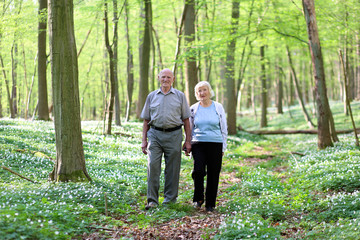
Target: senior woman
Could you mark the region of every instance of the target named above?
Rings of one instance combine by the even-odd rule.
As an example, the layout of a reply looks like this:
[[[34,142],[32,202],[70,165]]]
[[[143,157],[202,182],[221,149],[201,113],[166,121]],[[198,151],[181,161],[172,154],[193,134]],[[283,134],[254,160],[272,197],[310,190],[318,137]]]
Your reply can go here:
[[[194,161],[194,166],[192,176],[194,183],[194,192],[193,201],[196,208],[200,209],[204,201],[204,179],[207,174],[205,197],[205,206],[206,210],[212,212],[215,207],[219,181],[219,177],[221,169],[223,155],[227,145],[227,128],[225,112],[223,106],[217,102],[210,99],[215,95],[210,84],[206,81],[200,81],[195,87],[195,95],[197,100],[200,101],[190,107],[191,115],[190,120],[190,124],[192,131],[192,137],[191,144],[192,154]]]

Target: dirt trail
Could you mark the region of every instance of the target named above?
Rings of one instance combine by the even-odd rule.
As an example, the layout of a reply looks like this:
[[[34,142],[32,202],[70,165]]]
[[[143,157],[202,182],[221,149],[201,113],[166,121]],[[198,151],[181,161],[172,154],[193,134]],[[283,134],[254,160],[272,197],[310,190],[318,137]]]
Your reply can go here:
[[[201,239],[211,239],[219,230],[222,221],[224,220],[225,216],[215,210],[214,212],[206,212],[204,208],[197,211],[192,215],[168,221],[170,222],[156,224],[145,229],[139,229],[131,227],[122,227],[118,229],[98,229],[102,232],[96,232],[89,235],[84,235],[83,239],[95,240],[96,239],[116,239],[127,238],[137,240],[175,240],[190,239],[194,240]],[[227,188],[241,181],[241,179],[237,178],[235,172],[222,172],[219,185],[219,190],[217,202],[218,202],[217,207],[226,205],[226,200],[221,198],[222,192]],[[251,158],[242,160],[241,165],[254,165],[271,159],[272,158],[264,159]],[[143,209],[138,209],[139,212],[144,211]]]

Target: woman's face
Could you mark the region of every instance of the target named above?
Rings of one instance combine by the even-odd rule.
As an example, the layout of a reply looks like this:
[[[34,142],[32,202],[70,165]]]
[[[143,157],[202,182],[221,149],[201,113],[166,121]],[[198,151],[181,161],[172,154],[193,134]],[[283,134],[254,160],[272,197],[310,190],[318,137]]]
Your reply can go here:
[[[207,86],[202,86],[198,88],[196,93],[199,100],[202,101],[210,99],[210,92]]]

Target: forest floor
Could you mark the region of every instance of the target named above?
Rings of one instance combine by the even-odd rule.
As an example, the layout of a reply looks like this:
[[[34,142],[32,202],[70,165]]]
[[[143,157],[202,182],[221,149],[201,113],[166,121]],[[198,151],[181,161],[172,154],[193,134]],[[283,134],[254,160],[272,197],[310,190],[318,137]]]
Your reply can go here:
[[[51,122],[46,122],[0,119],[0,166],[4,166],[40,184],[35,184],[0,168],[0,239],[56,239],[60,240],[77,239],[101,240],[106,239],[247,239],[305,239],[309,240],[328,239],[359,239],[360,217],[360,149],[355,147],[353,134],[345,134],[339,135],[340,142],[335,142],[334,146],[321,150],[317,149],[317,136],[305,134],[273,135],[257,135],[242,131],[228,138],[228,149],[224,155],[215,213],[208,213],[203,209],[197,210],[192,207],[193,183],[191,176],[193,162],[191,158],[183,157],[178,200],[176,204],[163,205],[145,212],[146,194],[146,158],[139,149],[141,138],[141,124],[137,122],[130,122],[123,126],[114,129],[127,135],[116,135],[104,136],[98,128],[99,122],[83,122],[83,138],[88,170],[93,179],[93,183],[60,183],[54,184],[47,181],[48,173],[53,169],[53,162],[48,159],[56,159],[55,133]],[[289,115],[275,116],[271,119],[269,130],[284,129],[306,129],[302,114],[299,110],[298,118],[288,119]],[[350,123],[342,112],[343,107],[339,105],[334,111],[338,129],[349,129]],[[248,129],[256,129],[259,123],[249,118],[242,117],[241,125]],[[163,201],[161,188],[159,202]],[[360,115],[356,115],[358,123]]]
[[[157,239],[158,240],[206,239],[210,239],[217,234],[221,223],[227,215],[216,210],[213,212],[207,212],[203,206],[201,209],[197,210],[191,215],[185,216],[181,218],[171,220],[165,223],[154,223],[151,227],[141,228],[135,227],[134,224],[123,217],[122,222],[129,224],[126,227],[122,226],[115,229],[99,228],[99,231],[83,235],[83,239],[94,240],[107,238],[114,239],[124,239],[147,240]],[[227,201],[229,200],[221,197],[223,192],[228,188],[242,181],[236,176],[235,172],[228,173],[222,172],[220,180],[217,202],[217,207],[225,207]],[[243,159],[241,164],[250,167],[271,160],[271,157],[265,159],[261,158],[250,157]],[[135,211],[139,214],[147,214],[143,207],[134,206]],[[259,148],[259,152],[264,153],[269,156],[272,156],[272,152],[264,152],[264,150]],[[184,181],[180,186],[179,191],[181,193],[185,185]],[[284,171],[283,167],[278,169],[274,171]],[[190,201],[189,204],[193,204]]]

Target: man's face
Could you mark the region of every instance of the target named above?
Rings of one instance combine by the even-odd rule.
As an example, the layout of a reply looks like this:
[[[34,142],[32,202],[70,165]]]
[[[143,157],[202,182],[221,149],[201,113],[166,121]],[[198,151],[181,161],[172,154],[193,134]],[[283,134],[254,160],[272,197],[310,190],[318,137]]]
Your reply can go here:
[[[160,83],[161,87],[168,88],[170,88],[172,85],[174,81],[174,77],[172,72],[168,70],[165,70],[160,73],[158,78],[159,78]]]

